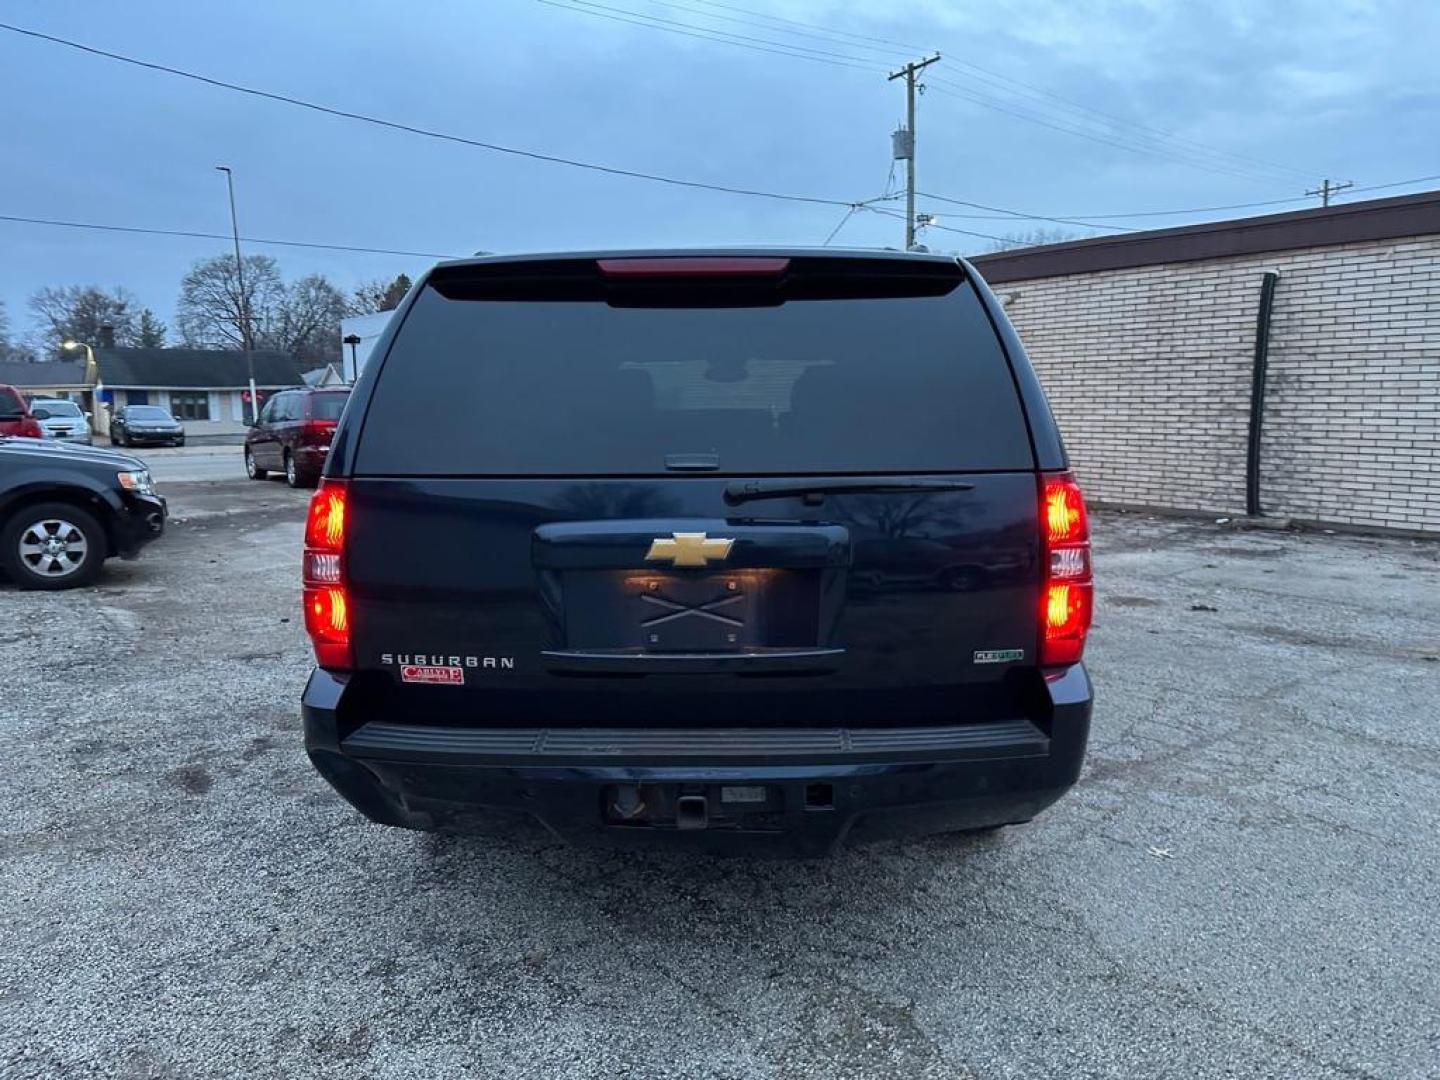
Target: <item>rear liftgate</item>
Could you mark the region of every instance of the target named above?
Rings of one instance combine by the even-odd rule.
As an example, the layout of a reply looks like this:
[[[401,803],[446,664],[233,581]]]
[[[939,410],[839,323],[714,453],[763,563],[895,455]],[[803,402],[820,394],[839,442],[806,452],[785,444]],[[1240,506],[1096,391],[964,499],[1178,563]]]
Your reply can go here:
[[[834,671],[845,651],[830,644],[844,591],[844,575],[851,558],[849,534],[841,525],[734,525],[718,519],[682,523],[658,520],[573,522],[545,525],[536,530],[533,551],[549,613],[563,646],[543,653],[547,669],[559,675],[742,674],[756,676],[822,674]],[[683,829],[778,827],[778,816],[786,807],[785,793],[775,786],[756,783],[639,783],[610,785],[604,792],[604,818],[609,824]],[[806,808],[829,809],[834,803],[830,784],[810,784],[803,793]]]

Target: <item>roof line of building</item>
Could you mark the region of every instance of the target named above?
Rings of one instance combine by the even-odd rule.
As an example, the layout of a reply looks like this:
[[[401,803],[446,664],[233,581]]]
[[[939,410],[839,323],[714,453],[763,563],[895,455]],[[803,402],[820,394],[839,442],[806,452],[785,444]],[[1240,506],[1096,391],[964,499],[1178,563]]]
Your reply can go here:
[[[1032,279],[1338,245],[1350,243],[1440,234],[1440,190],[1318,208],[1053,244],[976,256],[971,259],[990,284]]]

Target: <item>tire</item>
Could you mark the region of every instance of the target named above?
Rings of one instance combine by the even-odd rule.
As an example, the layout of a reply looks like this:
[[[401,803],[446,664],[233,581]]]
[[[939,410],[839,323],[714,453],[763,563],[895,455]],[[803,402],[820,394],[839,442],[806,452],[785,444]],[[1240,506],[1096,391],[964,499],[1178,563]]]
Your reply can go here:
[[[255,462],[251,449],[247,446],[244,451],[244,457],[246,473],[247,477],[252,480],[265,480],[267,476],[266,470],[259,468]]]
[[[108,551],[107,534],[92,513],[73,504],[56,502],[30,505],[12,513],[0,526],[0,565],[17,585],[25,589],[56,590],[80,587],[92,582],[100,572]]]
[[[307,486],[300,472],[293,455],[287,449],[283,456],[285,479],[288,486],[293,489],[300,489]]]
[[[122,434],[117,436],[112,428],[111,435],[111,441],[112,445],[116,445],[122,447],[126,447],[128,444],[124,435]]]

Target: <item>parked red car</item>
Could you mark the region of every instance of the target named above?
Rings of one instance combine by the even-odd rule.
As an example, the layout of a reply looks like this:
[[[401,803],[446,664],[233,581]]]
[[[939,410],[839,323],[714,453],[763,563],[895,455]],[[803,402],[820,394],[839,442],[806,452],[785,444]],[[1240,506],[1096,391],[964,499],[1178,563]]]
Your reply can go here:
[[[37,438],[45,437],[39,422],[32,415],[25,398],[14,386],[0,385],[0,435],[6,435]]]
[[[332,436],[349,395],[349,389],[302,389],[280,391],[270,398],[245,437],[244,452],[246,473],[251,479],[262,480],[271,472],[281,472],[292,488],[315,486],[324,466]]]

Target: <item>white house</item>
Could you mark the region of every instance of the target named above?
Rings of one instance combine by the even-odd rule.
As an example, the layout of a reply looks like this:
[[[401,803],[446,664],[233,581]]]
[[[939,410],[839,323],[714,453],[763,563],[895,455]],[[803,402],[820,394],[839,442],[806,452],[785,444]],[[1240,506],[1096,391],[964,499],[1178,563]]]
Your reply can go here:
[[[342,376],[346,382],[353,383],[363,369],[376,341],[388,325],[392,312],[385,311],[372,314],[348,317],[341,321],[342,357]],[[346,343],[347,339],[359,338],[359,340]]]

